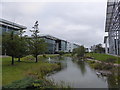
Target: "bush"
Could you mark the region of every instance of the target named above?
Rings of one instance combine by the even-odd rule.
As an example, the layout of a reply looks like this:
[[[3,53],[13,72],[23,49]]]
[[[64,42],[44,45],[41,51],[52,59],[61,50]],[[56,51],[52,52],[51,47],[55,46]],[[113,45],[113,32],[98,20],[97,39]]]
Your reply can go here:
[[[48,58],[47,57],[44,53],[43,56],[44,58]]]
[[[31,77],[27,77],[25,78],[24,78],[20,80],[15,81],[10,84],[3,86],[3,90],[5,88],[26,88],[32,85],[32,84],[34,80],[35,79],[29,78]]]
[[[110,63],[115,63],[116,59],[114,58],[107,58],[105,62]]]
[[[60,56],[66,53],[62,52],[64,51],[60,51],[58,52]]]
[[[100,63],[92,63],[92,65],[91,65],[94,69],[103,70],[109,70],[113,68],[113,66],[111,65],[107,65],[103,63],[104,64]]]

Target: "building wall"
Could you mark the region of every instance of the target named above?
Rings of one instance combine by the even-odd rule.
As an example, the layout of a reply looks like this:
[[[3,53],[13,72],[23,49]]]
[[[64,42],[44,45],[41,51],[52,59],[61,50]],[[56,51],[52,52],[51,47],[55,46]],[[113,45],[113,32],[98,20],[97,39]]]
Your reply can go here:
[[[47,42],[48,48],[47,52],[50,54],[55,53],[55,41],[50,39],[46,39],[45,41]]]
[[[61,41],[61,51],[62,51],[66,52],[67,48],[67,42],[65,41]]]
[[[15,34],[19,32],[19,30],[23,30],[28,28],[26,27],[13,22],[5,20],[0,18],[0,29],[2,32],[1,33],[0,31],[0,36],[2,33],[3,32],[8,32],[14,31]]]
[[[14,34],[16,34],[20,31],[18,30],[7,26],[4,26],[0,27],[1,32],[0,33],[1,34],[5,32],[10,33],[12,31],[14,31]]]
[[[69,42],[67,42],[67,48],[66,52],[71,52],[71,43]]]
[[[107,7],[107,11],[106,15],[107,13],[106,18],[107,18],[106,21],[106,30],[104,31],[108,32],[108,36],[109,46],[109,54],[118,55],[120,55],[120,48],[119,50],[120,46],[120,10],[119,12],[120,5],[120,1],[118,0],[113,0],[113,2],[111,2],[108,0]]]

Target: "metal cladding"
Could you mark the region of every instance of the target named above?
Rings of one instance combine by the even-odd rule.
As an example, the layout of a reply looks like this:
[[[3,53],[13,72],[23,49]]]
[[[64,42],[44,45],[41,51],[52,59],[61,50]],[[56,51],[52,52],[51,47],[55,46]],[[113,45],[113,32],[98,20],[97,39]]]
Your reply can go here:
[[[104,43],[107,43],[106,38],[108,38],[109,48],[109,52],[107,53],[115,55],[120,55],[120,0],[108,0],[107,5],[106,21],[105,32],[108,32],[108,37],[105,37],[105,39]]]

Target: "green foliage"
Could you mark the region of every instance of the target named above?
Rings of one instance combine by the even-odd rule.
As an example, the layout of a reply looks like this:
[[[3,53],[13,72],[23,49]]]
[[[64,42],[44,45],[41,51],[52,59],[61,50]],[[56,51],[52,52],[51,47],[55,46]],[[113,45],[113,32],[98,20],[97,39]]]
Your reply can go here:
[[[27,55],[27,44],[25,38],[26,37],[22,37],[23,32],[24,31],[20,30],[20,34],[14,34],[14,31],[7,33],[3,33],[3,37],[2,40],[3,38],[2,42],[3,40],[2,45],[3,43],[2,47],[3,45],[2,49],[3,47],[2,51],[3,49],[3,53],[4,55],[6,51],[6,54],[13,57],[12,60],[12,64],[14,64],[14,57],[19,58],[19,62],[20,61],[20,57],[21,58],[26,55]]]
[[[74,56],[77,52],[77,48],[74,48],[71,55]]]
[[[105,48],[102,47],[102,44],[93,45],[95,46],[95,48],[93,52],[96,53],[105,53]]]
[[[7,49],[6,50],[7,55],[12,56],[14,56],[14,58],[19,51],[18,49],[19,45],[19,36],[17,35],[12,34],[14,33],[13,30],[10,34],[8,33],[4,33],[3,36],[2,40],[3,39],[2,41],[4,42],[2,42],[3,46],[2,44],[3,48],[2,46],[3,50]]]
[[[47,57],[44,53],[43,56],[44,58],[48,58]]]
[[[111,65],[107,65],[103,63],[92,63],[89,65],[93,67],[92,68],[100,70],[110,70],[114,67]]]
[[[13,82],[10,84],[3,86],[3,90],[5,87],[6,89],[11,88],[26,88],[32,86],[32,84],[34,81],[34,79],[29,77],[26,77],[20,80],[17,80]]]
[[[66,53],[63,52],[65,51],[60,51],[58,52],[60,56]]]
[[[117,58],[107,58],[105,61],[105,62],[110,63],[115,63],[116,59]]]
[[[36,58],[36,62],[38,62],[37,57],[38,55],[45,52],[46,50],[46,44],[44,40],[45,39],[41,39],[38,34],[39,34],[38,23],[38,21],[36,21],[35,26],[34,24],[33,30],[29,30],[34,34],[31,35],[31,39],[28,40],[28,42],[29,46],[28,44],[30,53],[31,54]]]
[[[17,53],[16,54],[16,58],[19,58],[19,62],[21,57],[22,59],[22,57],[27,55],[28,53],[27,49],[28,50],[26,39],[25,36],[22,36],[25,31],[21,30],[20,29],[18,36],[19,34],[19,41],[16,43],[20,43],[19,44],[17,49],[20,51]]]
[[[85,49],[84,46],[80,46],[78,49],[77,53],[77,57],[83,57],[85,53]]]
[[[2,45],[3,43],[2,47],[4,49],[2,49],[4,54],[5,50],[7,54],[7,55],[12,56],[12,63],[11,63],[13,66],[14,62],[14,57],[18,56],[20,45],[20,38],[16,33],[14,36],[14,31],[9,32],[11,33],[3,33],[3,37],[2,42],[3,40]]]
[[[72,55],[77,55],[77,57],[84,57],[85,51],[85,50],[84,46],[80,46],[80,47],[73,49]]]
[[[9,84],[14,81],[17,80],[21,79],[27,76],[31,76],[31,75],[33,76],[37,74],[38,74],[38,77],[39,75],[41,79],[45,74],[46,74],[54,70],[56,70],[60,68],[61,67],[57,64],[54,64],[42,62],[40,61],[37,63],[33,63],[33,61],[27,59],[29,59],[33,56],[26,56],[28,57],[21,58],[21,62],[20,63],[16,61],[18,60],[15,58],[15,61],[16,65],[12,66],[8,64],[11,62],[11,57],[3,57],[2,60],[2,71],[3,69],[2,74],[2,84],[4,85]],[[43,56],[38,56],[41,57]],[[53,55],[52,56],[53,58]]]

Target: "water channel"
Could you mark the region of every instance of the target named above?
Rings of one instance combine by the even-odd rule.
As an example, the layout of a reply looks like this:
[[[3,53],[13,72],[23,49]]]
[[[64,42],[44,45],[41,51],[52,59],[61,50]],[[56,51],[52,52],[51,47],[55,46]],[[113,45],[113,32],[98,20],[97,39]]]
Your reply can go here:
[[[89,64],[83,61],[79,61],[72,59],[74,58],[68,57],[63,57],[61,61],[62,65],[62,69],[59,71],[53,74],[49,74],[51,75],[47,76],[47,80],[48,79],[54,80],[54,82],[59,84],[63,82],[65,83],[63,84],[70,85],[70,87],[79,88],[106,88],[113,87],[110,85],[114,85],[111,80],[115,80],[113,79],[109,79],[109,77],[105,76],[99,76],[96,74],[96,70],[92,69],[89,65]]]

